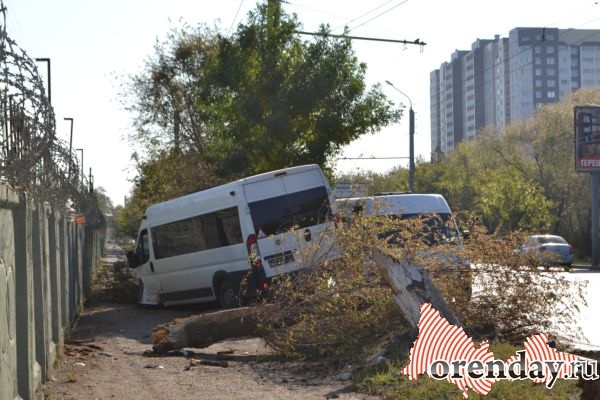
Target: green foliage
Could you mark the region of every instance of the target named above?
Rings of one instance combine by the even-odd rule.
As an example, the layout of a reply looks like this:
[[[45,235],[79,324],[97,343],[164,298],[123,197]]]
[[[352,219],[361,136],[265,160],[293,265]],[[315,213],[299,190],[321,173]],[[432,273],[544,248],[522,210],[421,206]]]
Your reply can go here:
[[[213,141],[206,154],[212,162],[217,163],[222,173],[258,173],[295,165],[315,163],[325,168],[342,147],[363,134],[376,131],[381,127],[397,120],[399,116],[378,85],[368,90],[364,82],[366,65],[357,61],[349,39],[326,37],[327,27],[320,27],[323,35],[310,42],[302,42],[297,32],[301,27],[296,19],[285,14],[276,2],[259,6],[239,28],[233,37],[219,37],[218,55],[207,63],[206,74],[207,84],[200,87],[197,106],[210,116]]]
[[[500,229],[505,232],[510,232],[514,230],[524,230],[546,232],[553,225],[554,219],[552,202],[548,200],[544,194],[543,189],[534,182],[526,181],[522,175],[518,173],[511,167],[505,167],[487,172],[476,188],[474,211],[481,216],[484,223],[488,230],[493,231]]]

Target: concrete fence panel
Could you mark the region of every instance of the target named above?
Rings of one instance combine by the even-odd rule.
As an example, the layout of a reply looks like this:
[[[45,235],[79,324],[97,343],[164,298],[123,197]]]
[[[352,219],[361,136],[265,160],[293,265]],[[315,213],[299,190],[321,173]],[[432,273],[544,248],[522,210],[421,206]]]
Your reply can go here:
[[[34,399],[37,388],[51,375],[53,366],[64,339],[64,333],[76,319],[90,285],[101,254],[102,244],[100,236],[96,231],[74,223],[69,217],[45,204],[30,199],[0,183],[0,400]]]

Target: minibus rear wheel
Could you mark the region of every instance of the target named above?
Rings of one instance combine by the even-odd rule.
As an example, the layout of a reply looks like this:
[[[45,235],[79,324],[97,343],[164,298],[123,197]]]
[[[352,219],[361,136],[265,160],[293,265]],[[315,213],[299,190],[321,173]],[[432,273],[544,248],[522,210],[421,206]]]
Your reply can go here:
[[[225,280],[220,283],[219,288],[219,301],[223,309],[228,309],[236,307],[238,305],[237,296],[230,280]]]

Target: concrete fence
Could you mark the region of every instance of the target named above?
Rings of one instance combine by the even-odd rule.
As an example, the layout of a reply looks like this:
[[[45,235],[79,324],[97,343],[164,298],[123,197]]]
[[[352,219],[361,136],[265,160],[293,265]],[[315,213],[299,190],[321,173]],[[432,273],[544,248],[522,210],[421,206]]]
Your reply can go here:
[[[77,225],[68,217],[45,204],[34,201],[0,183],[0,400],[34,399],[36,389],[50,376],[58,351],[62,346],[64,332],[76,319],[100,257],[102,248],[102,239],[98,233],[82,225]]]

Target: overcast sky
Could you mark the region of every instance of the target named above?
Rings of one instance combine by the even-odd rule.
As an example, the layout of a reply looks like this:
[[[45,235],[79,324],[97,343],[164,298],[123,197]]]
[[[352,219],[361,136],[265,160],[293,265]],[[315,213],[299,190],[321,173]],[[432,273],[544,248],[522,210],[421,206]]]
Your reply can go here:
[[[70,125],[63,118],[74,118],[74,148],[83,148],[85,171],[92,167],[96,185],[104,187],[115,204],[122,204],[124,197],[129,194],[134,170],[130,158],[133,148],[124,138],[131,128],[130,117],[119,105],[117,94],[119,90],[117,78],[140,71],[146,58],[152,54],[155,42],[164,38],[169,29],[184,23],[217,25],[225,33],[235,30],[237,23],[246,19],[247,13],[256,7],[256,1],[227,0],[211,1],[189,0],[3,0],[7,10],[7,34],[33,58],[51,58],[52,100],[57,119],[57,137],[68,140]],[[345,24],[351,28],[351,35],[426,42],[425,46],[355,41],[354,47],[360,60],[368,64],[367,84],[383,83],[386,94],[393,100],[408,105],[408,99],[384,83],[387,79],[411,98],[416,117],[415,153],[428,159],[430,153],[429,88],[429,73],[449,59],[454,50],[468,50],[476,39],[488,39],[497,34],[505,38],[514,27],[548,27],[586,29],[600,29],[600,6],[593,0],[538,0],[493,2],[482,0],[382,0],[370,2],[349,0],[284,0],[285,12],[296,13],[305,31],[315,31],[321,23],[329,23],[334,33],[341,33]],[[346,148],[343,157],[408,157],[408,126],[407,119],[374,135],[364,137]],[[372,170],[382,172],[399,164],[407,165],[405,159],[389,160],[340,160],[337,165],[340,171]],[[46,65],[37,65],[41,72],[45,72]]]

